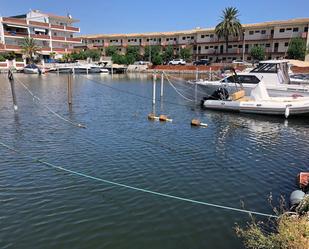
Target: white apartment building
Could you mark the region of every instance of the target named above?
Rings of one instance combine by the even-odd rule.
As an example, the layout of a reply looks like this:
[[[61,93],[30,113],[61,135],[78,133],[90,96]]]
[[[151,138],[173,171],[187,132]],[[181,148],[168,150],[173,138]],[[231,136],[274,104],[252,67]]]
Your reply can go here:
[[[43,13],[37,10],[33,10],[26,14],[8,17],[0,17],[0,52],[6,52],[13,51],[18,54],[21,53],[21,46],[25,37],[32,37],[37,45],[40,49],[39,53],[47,59],[51,53],[55,53],[57,57],[61,57],[64,53],[69,53],[73,51],[74,45],[81,44],[81,39],[74,37],[75,34],[80,32],[80,28],[72,26],[72,25],[80,20],[74,19],[70,16],[59,16],[51,14]]]
[[[306,41],[307,46],[309,46],[309,38],[308,34],[309,18],[299,18],[290,20],[266,22],[260,23],[243,25],[244,33],[237,37],[230,37],[229,40],[228,50],[226,52],[226,45],[224,39],[219,39],[215,33],[215,28],[204,29],[198,28],[186,31],[146,33],[136,34],[109,34],[90,35],[82,36],[82,43],[75,46],[77,48],[94,48],[99,49],[104,53],[106,47],[112,46],[116,46],[120,53],[125,53],[127,46],[139,46],[142,54],[144,46],[150,46],[159,45],[163,49],[169,45],[173,46],[175,54],[182,48],[186,47],[190,49],[194,60],[198,59],[207,58],[213,61],[231,61],[237,59],[243,59],[251,62],[250,51],[252,47],[257,45],[265,47],[266,57],[270,59],[284,58],[286,56],[289,43],[293,37],[300,37]],[[309,55],[305,58],[309,61]]]

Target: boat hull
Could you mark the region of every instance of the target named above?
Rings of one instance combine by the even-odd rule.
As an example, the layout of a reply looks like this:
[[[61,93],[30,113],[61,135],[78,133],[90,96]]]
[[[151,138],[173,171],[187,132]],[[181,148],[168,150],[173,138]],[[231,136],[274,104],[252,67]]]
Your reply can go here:
[[[309,99],[305,98],[307,99],[304,101],[289,102],[267,101],[260,102],[258,101],[238,101],[216,100],[205,100],[202,106],[207,109],[210,109],[224,111],[230,111],[244,113],[257,114],[270,115],[274,115],[287,116],[287,108],[288,110],[288,116],[301,116],[305,115],[305,116],[309,115]]]

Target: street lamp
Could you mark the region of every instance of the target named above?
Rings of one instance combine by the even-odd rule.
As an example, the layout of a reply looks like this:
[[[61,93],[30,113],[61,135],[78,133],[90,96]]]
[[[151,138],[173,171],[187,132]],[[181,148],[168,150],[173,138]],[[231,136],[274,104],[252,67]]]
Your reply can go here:
[[[245,31],[243,31],[243,51],[242,60],[245,61]]]

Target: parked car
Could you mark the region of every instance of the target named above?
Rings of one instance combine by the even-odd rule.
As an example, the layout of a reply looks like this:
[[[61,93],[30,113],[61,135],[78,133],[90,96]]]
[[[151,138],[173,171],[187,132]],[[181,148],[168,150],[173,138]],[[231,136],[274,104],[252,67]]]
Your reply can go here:
[[[173,59],[171,62],[170,60],[168,64],[171,65],[186,65],[186,61],[185,61],[182,59]]]
[[[252,64],[245,61],[238,59],[235,60],[233,60],[232,63],[235,64],[240,65],[249,66]]]
[[[195,66],[200,65],[210,65],[210,60],[208,59],[201,59],[196,61],[195,62],[194,60],[193,65],[197,65]]]

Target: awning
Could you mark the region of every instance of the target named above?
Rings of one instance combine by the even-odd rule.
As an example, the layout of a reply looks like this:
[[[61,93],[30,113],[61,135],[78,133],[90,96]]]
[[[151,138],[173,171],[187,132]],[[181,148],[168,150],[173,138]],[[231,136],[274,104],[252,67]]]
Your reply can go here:
[[[34,31],[40,32],[44,32],[45,34],[46,30],[47,29],[38,28],[34,28]]]
[[[17,28],[15,27],[20,28],[27,29],[27,27],[25,26],[21,26],[13,24],[5,24],[5,25],[10,27],[14,27]]]

